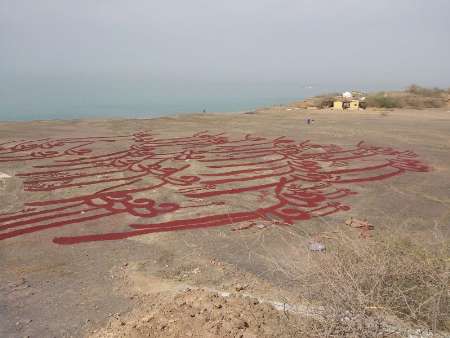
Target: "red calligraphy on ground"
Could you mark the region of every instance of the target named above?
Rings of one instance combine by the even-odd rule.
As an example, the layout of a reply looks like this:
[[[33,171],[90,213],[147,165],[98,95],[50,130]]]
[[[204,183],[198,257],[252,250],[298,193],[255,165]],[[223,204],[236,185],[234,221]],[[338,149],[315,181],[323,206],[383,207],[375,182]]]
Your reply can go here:
[[[0,144],[0,168],[3,163],[20,162],[31,163],[31,171],[17,174],[23,181],[23,187],[28,196],[40,196],[37,200],[27,201],[21,211],[0,214],[0,240],[63,227],[68,228],[82,224],[93,225],[82,229],[88,233],[53,238],[55,243],[64,244],[120,239],[151,233],[220,226],[246,221],[270,219],[288,224],[351,209],[343,200],[354,193],[349,187],[353,184],[384,180],[410,171],[426,172],[429,168],[418,160],[414,152],[367,145],[363,141],[350,147],[327,144],[318,144],[308,141],[299,142],[283,137],[272,139],[247,135],[235,139],[221,134],[202,132],[186,137],[165,138],[150,132],[138,132],[130,136],[47,139],[32,141],[14,141]],[[117,219],[122,221],[112,229],[108,224],[117,223]]]

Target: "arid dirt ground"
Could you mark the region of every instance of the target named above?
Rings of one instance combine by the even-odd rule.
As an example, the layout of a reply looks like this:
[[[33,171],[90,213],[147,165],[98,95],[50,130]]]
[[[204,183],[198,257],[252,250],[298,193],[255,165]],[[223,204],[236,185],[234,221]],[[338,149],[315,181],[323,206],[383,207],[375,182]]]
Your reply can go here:
[[[333,144],[347,149],[363,141],[369,145],[414,151],[429,170],[409,171],[381,180],[345,183],[345,187],[357,193],[344,196],[339,201],[352,208],[327,215],[317,215],[309,219],[294,219],[291,225],[270,218],[254,220],[251,215],[233,216],[228,220],[221,218],[222,225],[208,227],[200,221],[200,226],[176,231],[148,233],[122,239],[75,242],[53,242],[54,238],[74,238],[82,235],[129,231],[127,224],[139,222],[139,215],[116,213],[109,216],[82,220],[46,228],[53,220],[39,214],[41,206],[24,206],[29,202],[58,200],[95,193],[108,187],[106,182],[95,185],[73,184],[62,180],[67,189],[43,190],[46,186],[26,182],[28,178],[17,174],[43,170],[43,166],[59,164],[49,156],[30,155],[34,149],[14,153],[15,159],[6,154],[0,164],[0,172],[12,177],[0,179],[0,225],[9,226],[11,217],[25,221],[2,233],[18,230],[16,235],[0,239],[0,337],[56,337],[89,336],[104,337],[122,334],[126,336],[195,336],[201,333],[211,336],[239,336],[239,332],[246,332],[247,337],[290,335],[289,330],[279,331],[286,316],[271,306],[285,303],[301,305],[295,297],[295,280],[289,273],[289,264],[302,265],[301,252],[306,262],[309,255],[317,254],[308,250],[308,246],[318,233],[331,231],[350,217],[369,221],[375,227],[373,232],[407,231],[416,232],[432,229],[444,237],[450,234],[450,110],[407,110],[343,112],[289,109],[281,107],[257,111],[251,114],[203,114],[143,120],[44,121],[0,123],[0,143],[7,154],[12,141],[49,139],[54,140],[129,135],[141,131],[152,132],[160,138],[188,137],[205,130],[212,136],[223,132],[231,139],[240,139],[248,133],[271,140],[283,136],[299,143],[308,140],[314,144],[323,145]],[[223,201],[206,197],[198,201],[216,203],[206,211],[211,215],[256,210],[266,203],[251,194],[235,193],[225,197]],[[151,191],[151,198],[160,203],[194,203],[177,197],[173,187],[184,183],[170,181],[170,185]],[[98,154],[119,152],[122,142],[101,144]],[[229,298],[227,302],[216,300],[214,291],[249,296],[253,298]],[[223,188],[239,189],[239,182],[224,181]],[[212,323],[207,327],[193,324],[194,317]],[[158,221],[172,226],[170,213]],[[19,231],[37,225],[43,228],[33,232]],[[192,164],[189,175],[203,169]],[[166,172],[160,171],[156,176],[169,180]],[[81,215],[90,215],[90,209],[76,211]],[[191,216],[188,211],[181,211],[183,220]],[[47,151],[60,147],[53,144],[50,148],[37,150]],[[81,157],[90,155],[77,153],[69,156]],[[45,205],[46,210],[62,204]],[[368,166],[380,164],[362,160]],[[237,314],[243,314],[251,319],[244,320]],[[212,315],[206,319],[203,309]],[[202,211],[201,206],[197,219],[203,217]],[[162,301],[168,297],[172,300],[168,304]],[[315,120],[310,124],[305,123],[308,118]],[[153,320],[155,325],[142,325]],[[136,182],[138,188],[146,183]],[[220,322],[232,323],[224,327]]]

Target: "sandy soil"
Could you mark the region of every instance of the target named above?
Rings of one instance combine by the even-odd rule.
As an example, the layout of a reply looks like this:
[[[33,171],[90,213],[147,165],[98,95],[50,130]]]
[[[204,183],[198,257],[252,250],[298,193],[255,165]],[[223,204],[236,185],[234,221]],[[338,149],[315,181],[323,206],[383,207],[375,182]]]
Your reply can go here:
[[[165,137],[185,137],[207,129],[210,133],[225,133],[231,137],[238,137],[250,133],[267,138],[288,137],[300,142],[308,140],[318,144],[335,144],[346,148],[364,140],[367,144],[413,151],[432,169],[427,173],[407,172],[402,175],[368,184],[353,183],[348,186],[359,194],[344,197],[351,210],[295,222],[292,226],[244,222],[214,227],[168,232],[151,233],[114,241],[99,241],[68,245],[55,244],[52,240],[56,237],[79,235],[92,232],[98,225],[110,229],[130,220],[130,216],[119,216],[67,225],[0,240],[0,336],[4,337],[141,336],[179,336],[181,327],[186,336],[273,336],[274,329],[282,336],[289,336],[290,332],[281,331],[286,315],[269,304],[284,303],[295,304],[295,283],[284,268],[294,250],[304,250],[306,260],[309,254],[308,245],[315,234],[331,229],[351,216],[368,220],[375,225],[375,231],[390,231],[394,229],[413,231],[434,228],[449,237],[450,208],[450,112],[446,110],[411,110],[344,112],[298,110],[280,107],[257,111],[253,114],[202,114],[167,118],[140,120],[45,121],[0,123],[0,143],[16,140],[28,140],[121,135],[143,130],[151,130]],[[0,172],[12,177],[0,177],[0,214],[19,212],[26,202],[52,199],[57,193],[24,191],[24,179],[14,175],[32,170],[35,161],[0,162]],[[254,206],[256,200],[233,197],[226,201],[229,207]],[[229,298],[219,297],[210,289],[237,294]],[[154,192],[163,202],[171,191]],[[63,192],[70,197],[78,187]],[[107,151],[117,151],[114,144],[110,144]],[[79,190],[90,194],[90,186]],[[315,120],[313,124],[306,124],[307,117]],[[269,302],[254,301],[255,297]],[[244,293],[251,298],[240,297]]]
[[[145,306],[139,305],[129,314],[124,317],[119,316],[110,321],[107,327],[96,332],[91,337],[96,338],[116,337],[120,336],[127,337],[248,337],[293,337],[292,321],[287,325],[289,317],[284,312],[279,311],[269,304],[260,302],[257,298],[224,295],[204,290],[192,290],[188,289],[171,297],[166,294],[160,294],[150,299],[145,299]]]

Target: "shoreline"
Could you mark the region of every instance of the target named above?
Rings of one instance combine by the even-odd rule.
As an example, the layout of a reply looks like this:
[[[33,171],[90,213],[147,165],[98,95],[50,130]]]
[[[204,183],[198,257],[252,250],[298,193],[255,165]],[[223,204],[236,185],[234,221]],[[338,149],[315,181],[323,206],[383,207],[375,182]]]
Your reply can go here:
[[[364,111],[376,110],[380,111],[391,110],[406,110],[410,109],[417,110],[445,109],[450,110],[450,89],[443,89],[435,88],[431,89],[413,85],[401,91],[388,91],[368,92],[366,93],[358,91],[346,92],[340,95],[339,93],[323,94],[301,98],[292,101],[264,106],[255,106],[249,109],[228,112],[222,111],[209,111],[205,112],[201,111],[191,111],[155,114],[135,113],[125,114],[122,116],[86,116],[79,118],[61,118],[39,119],[0,120],[0,123],[35,122],[64,121],[68,122],[79,121],[95,121],[136,120],[150,120],[164,118],[179,118],[188,116],[209,115],[236,115],[248,113],[253,113],[283,109],[287,111],[297,110],[320,111],[332,109],[335,104],[339,101],[344,102],[357,101],[359,108],[357,111],[365,110]],[[344,94],[350,95],[344,97]],[[348,109],[344,110],[348,113]]]
[[[372,107],[362,110],[349,111],[349,110],[342,111],[329,108],[301,108],[287,104],[268,107],[261,107],[253,110],[226,112],[191,112],[179,113],[172,115],[153,116],[143,117],[91,117],[93,118],[87,117],[72,119],[47,119],[25,120],[0,120],[0,124],[16,124],[57,122],[68,123],[80,122],[133,121],[161,120],[166,119],[177,119],[197,117],[220,116],[224,116],[255,115],[267,113],[277,113],[284,112],[288,114],[300,113],[319,114],[325,113],[338,114],[355,114],[363,116],[371,113],[390,112],[422,112],[426,111],[441,112],[439,111],[450,113],[450,107],[413,109],[414,108],[380,108]]]
[[[166,115],[156,116],[149,115],[149,117],[125,117],[127,116],[119,117],[115,116],[111,117],[106,116],[104,117],[94,117],[70,118],[66,119],[62,118],[48,119],[37,119],[15,120],[0,120],[0,124],[7,123],[18,123],[41,122],[52,122],[56,121],[65,122],[88,121],[104,121],[127,120],[149,120],[169,118],[179,118],[188,116],[209,115],[223,115],[221,114],[234,115],[245,114],[249,112],[253,113],[254,111],[242,110],[244,111],[222,112],[186,112]]]

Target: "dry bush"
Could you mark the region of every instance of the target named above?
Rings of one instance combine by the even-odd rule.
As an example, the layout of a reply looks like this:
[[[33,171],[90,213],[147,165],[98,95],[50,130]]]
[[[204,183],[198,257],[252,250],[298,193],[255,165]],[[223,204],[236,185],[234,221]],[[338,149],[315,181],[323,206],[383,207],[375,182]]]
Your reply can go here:
[[[333,106],[333,102],[334,102],[336,98],[339,94],[335,93],[330,93],[332,94],[328,94],[319,96],[313,98],[314,105],[319,108],[329,108]]]
[[[446,91],[442,89],[436,87],[434,88],[428,88],[422,87],[414,84],[409,86],[405,91],[411,94],[429,97],[439,97],[446,93]]]
[[[365,332],[382,331],[383,318],[394,315],[399,318],[436,329],[450,329],[448,301],[448,273],[446,266],[447,255],[440,249],[425,247],[405,238],[390,237],[376,240],[360,241],[348,236],[341,232],[332,252],[314,258],[311,274],[312,280],[306,285],[315,285],[308,291],[312,299],[320,299],[328,311],[325,312],[329,329],[343,331],[338,333],[357,333],[359,337]]]
[[[431,108],[443,108],[446,104],[446,99],[442,97],[427,96],[415,95],[405,95],[398,98],[401,107],[418,109]]]
[[[366,100],[368,107],[383,108],[400,108],[402,107],[400,101],[396,98],[387,95],[383,92],[379,92],[381,93],[377,93],[369,95]]]
[[[431,91],[429,95],[423,94],[415,94],[409,91],[405,92],[393,93],[386,93],[382,92],[368,95],[367,99],[367,103],[368,107],[383,108],[410,108],[414,109],[437,108],[441,108],[447,105],[446,100],[444,96],[432,94],[434,90],[429,90]]]
[[[412,237],[399,233],[366,239],[356,237],[346,229],[337,230],[334,239],[327,244],[327,251],[323,253],[315,253],[311,255],[306,269],[301,270],[291,265],[291,275],[296,275],[299,294],[303,302],[308,302],[314,308],[320,308],[319,318],[304,321],[304,327],[298,328],[307,336],[342,336],[365,337],[384,336],[391,332],[404,332],[400,327],[411,327],[416,326],[429,329],[435,332],[442,331],[450,333],[449,263],[449,241],[434,238]]]

